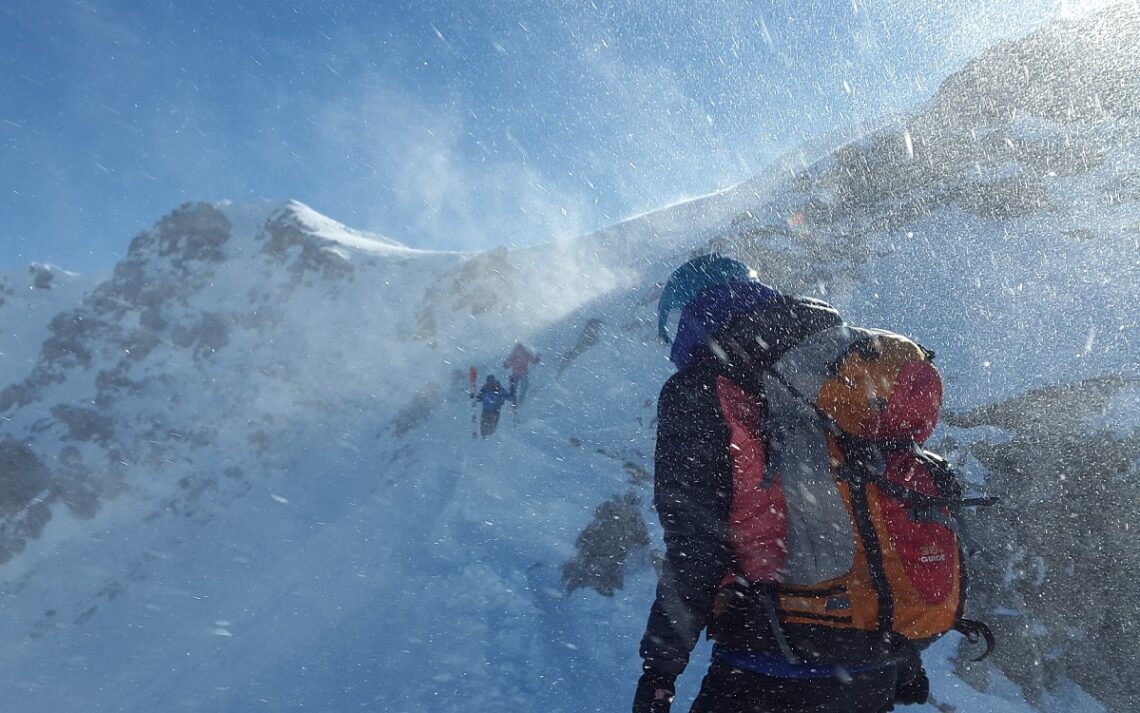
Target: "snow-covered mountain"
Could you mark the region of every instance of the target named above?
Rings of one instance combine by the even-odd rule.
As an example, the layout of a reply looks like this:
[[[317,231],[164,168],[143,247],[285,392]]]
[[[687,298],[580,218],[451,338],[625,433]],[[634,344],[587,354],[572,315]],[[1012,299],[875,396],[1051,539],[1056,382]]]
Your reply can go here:
[[[999,456],[1056,407],[1038,395],[1056,390],[1091,406],[1060,422],[1069,433],[1113,431],[1124,445],[1124,462],[1093,471],[1130,484],[1138,477],[1126,446],[1137,440],[1140,208],[1140,73],[1130,42],[1140,35],[1140,13],[1127,6],[1083,22],[1057,25],[987,53],[949,78],[922,112],[799,165],[789,162],[733,189],[665,209],[578,239],[524,250],[465,254],[429,252],[347,228],[302,205],[184,204],[135,239],[111,276],[96,282],[45,265],[0,281],[0,418],[0,619],[9,633],[0,660],[7,709],[23,711],[248,710],[613,710],[627,707],[638,670],[637,643],[652,596],[658,531],[649,503],[656,391],[671,372],[666,349],[655,341],[655,305],[661,281],[689,255],[712,248],[740,255],[777,286],[831,299],[855,322],[887,326],[934,347],[947,380],[950,418],[942,439],[979,479],[989,473],[1011,503],[1024,495]],[[954,636],[927,652],[938,710],[993,711],[1100,710],[1066,675],[1100,694],[1108,684],[1065,664],[1043,679],[1004,660],[973,669],[957,661]],[[541,351],[529,402],[489,440],[473,440],[467,369],[502,374],[501,361],[517,338]],[[1009,648],[1058,662],[1050,617],[1024,588],[1048,589],[1049,569],[1025,586],[1025,563],[1045,556],[1027,550],[1019,563],[992,555],[993,580],[979,605],[1001,610],[1049,646]],[[1027,466],[1037,501],[1057,499],[1059,473]],[[1011,550],[1044,544],[1019,522],[1025,541],[1006,542]],[[1127,689],[1110,704],[1125,711],[1137,685],[1116,681]],[[682,698],[695,693],[698,664],[682,680]],[[1124,620],[1136,605],[1116,604]]]

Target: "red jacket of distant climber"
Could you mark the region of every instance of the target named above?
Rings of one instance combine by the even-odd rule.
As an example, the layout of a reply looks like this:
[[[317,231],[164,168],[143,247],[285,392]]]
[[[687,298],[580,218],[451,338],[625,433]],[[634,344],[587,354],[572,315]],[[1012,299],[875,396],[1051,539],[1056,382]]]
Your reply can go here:
[[[520,343],[517,342],[510,354],[504,362],[502,367],[510,369],[512,376],[517,378],[526,376],[530,365],[539,363],[539,357]]]

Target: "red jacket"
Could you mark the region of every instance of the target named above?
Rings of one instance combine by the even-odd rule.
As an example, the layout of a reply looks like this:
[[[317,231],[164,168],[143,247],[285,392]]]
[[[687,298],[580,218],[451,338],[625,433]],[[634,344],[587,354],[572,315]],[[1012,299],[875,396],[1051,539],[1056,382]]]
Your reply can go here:
[[[516,343],[512,351],[503,364],[503,368],[509,368],[512,374],[515,378],[526,376],[530,365],[539,363],[539,357],[520,343]]]

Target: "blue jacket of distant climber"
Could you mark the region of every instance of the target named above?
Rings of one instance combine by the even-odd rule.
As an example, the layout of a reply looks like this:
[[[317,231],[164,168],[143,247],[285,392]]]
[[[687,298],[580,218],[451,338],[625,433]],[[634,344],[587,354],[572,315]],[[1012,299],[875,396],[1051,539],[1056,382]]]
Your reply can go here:
[[[482,405],[482,410],[484,413],[498,411],[503,405],[509,396],[508,392],[496,378],[489,375],[486,381],[476,398]]]

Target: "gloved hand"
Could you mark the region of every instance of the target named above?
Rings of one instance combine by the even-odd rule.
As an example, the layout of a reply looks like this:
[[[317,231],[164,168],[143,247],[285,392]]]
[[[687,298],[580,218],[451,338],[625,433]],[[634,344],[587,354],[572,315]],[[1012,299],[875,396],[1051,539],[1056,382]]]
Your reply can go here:
[[[929,679],[919,659],[917,666],[903,668],[899,669],[899,678],[896,687],[895,702],[903,705],[922,704],[928,701],[930,693]]]
[[[669,713],[671,704],[675,695],[675,675],[646,667],[638,683],[633,703],[632,713]]]

